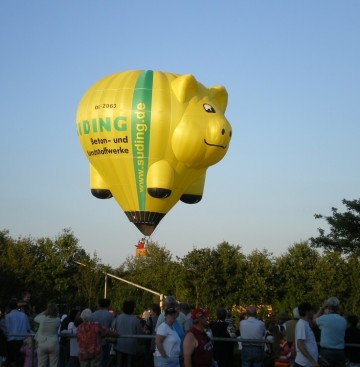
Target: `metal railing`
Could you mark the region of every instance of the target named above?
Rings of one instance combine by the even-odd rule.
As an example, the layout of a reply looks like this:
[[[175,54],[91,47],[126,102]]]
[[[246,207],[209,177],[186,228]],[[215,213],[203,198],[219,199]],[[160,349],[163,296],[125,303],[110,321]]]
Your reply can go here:
[[[261,340],[257,339],[244,339],[240,337],[233,338],[227,337],[209,337],[213,341],[220,341],[234,343],[240,343],[253,346],[261,346],[270,345],[274,342],[265,339]],[[36,361],[35,353],[36,351],[36,333],[28,333],[24,334],[9,334],[6,336],[11,337],[21,338],[21,340],[25,340],[27,338],[31,337],[32,355],[31,367],[36,367],[35,361]],[[141,340],[150,340],[155,338],[155,335],[135,334],[123,334],[119,335],[105,335],[101,338],[109,338],[107,337],[116,338],[135,338]],[[69,339],[75,338],[78,336],[75,334],[58,334],[60,341],[60,337],[68,338]],[[356,348],[360,348],[360,344],[350,343],[346,343],[344,347]]]

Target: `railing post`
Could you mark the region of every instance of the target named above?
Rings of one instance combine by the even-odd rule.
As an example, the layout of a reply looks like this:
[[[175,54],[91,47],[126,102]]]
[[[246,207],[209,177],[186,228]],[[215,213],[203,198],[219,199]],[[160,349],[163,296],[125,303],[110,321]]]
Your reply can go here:
[[[33,367],[35,367],[35,360],[36,346],[35,335],[32,335],[31,337],[32,341],[31,346],[32,344],[32,351],[31,358],[32,356],[31,365]]]

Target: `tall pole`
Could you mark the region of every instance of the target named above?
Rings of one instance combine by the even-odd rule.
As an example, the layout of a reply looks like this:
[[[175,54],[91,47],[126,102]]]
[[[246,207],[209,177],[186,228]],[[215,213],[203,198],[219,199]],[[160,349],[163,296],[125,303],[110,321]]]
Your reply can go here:
[[[104,283],[105,281],[104,288],[104,297],[106,300],[107,296],[107,273],[105,273],[105,278]]]
[[[104,298],[106,298],[107,288],[107,276],[108,276],[121,281],[128,284],[156,295],[160,297],[160,306],[162,310],[163,306],[164,295],[158,292],[154,291],[150,289],[137,284],[127,280],[116,276],[112,274],[105,272],[103,272],[105,276],[105,294]],[[73,260],[73,262],[84,267],[86,267],[90,268],[89,266],[77,261]]]

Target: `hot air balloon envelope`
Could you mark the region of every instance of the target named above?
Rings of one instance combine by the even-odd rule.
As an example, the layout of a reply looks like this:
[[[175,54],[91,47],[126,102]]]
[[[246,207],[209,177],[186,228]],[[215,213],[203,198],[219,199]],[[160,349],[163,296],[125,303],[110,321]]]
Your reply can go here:
[[[221,86],[206,88],[191,75],[180,75],[149,70],[141,71],[122,72],[107,76],[96,83],[85,93],[79,105],[77,115],[77,134],[84,152],[90,163],[90,184],[93,195],[102,199],[114,197],[131,222],[135,224],[144,235],[149,236],[164,216],[179,200],[190,204],[199,202],[203,194],[206,170],[210,166],[220,161],[227,152],[231,136],[231,127],[224,115],[227,103],[227,91]]]

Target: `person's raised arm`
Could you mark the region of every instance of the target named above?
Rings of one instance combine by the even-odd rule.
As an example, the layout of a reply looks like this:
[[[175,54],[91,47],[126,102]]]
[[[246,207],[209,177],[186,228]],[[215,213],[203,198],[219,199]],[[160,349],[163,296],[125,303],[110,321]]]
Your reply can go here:
[[[46,314],[46,310],[44,311],[39,314],[35,316],[34,321],[34,322],[39,323],[45,318]]]
[[[318,310],[316,313],[317,314],[314,314],[313,318],[315,321],[318,317],[323,315],[325,310],[327,309],[327,306],[326,301]]]

